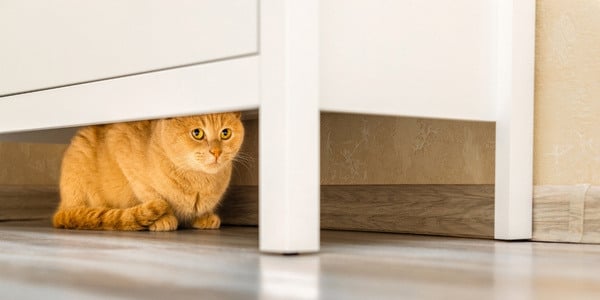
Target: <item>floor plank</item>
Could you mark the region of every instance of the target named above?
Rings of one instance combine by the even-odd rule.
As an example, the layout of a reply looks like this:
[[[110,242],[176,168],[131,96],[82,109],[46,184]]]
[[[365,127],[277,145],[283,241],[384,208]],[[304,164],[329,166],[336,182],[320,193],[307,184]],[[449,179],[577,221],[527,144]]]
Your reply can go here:
[[[172,299],[410,299],[597,299],[600,295],[600,246],[581,244],[558,244],[527,242],[515,243],[470,239],[377,233],[322,231],[322,252],[316,255],[288,256],[262,255],[257,252],[257,229],[253,227],[228,227],[213,231],[183,230],[163,233],[145,232],[108,232],[55,230],[49,226],[49,220],[0,222],[0,292],[2,298],[87,299],[127,298]]]

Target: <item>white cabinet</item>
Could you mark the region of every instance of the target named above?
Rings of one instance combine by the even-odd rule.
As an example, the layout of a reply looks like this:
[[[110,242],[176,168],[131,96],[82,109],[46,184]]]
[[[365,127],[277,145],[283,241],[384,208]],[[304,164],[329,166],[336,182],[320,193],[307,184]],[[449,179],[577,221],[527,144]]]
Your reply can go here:
[[[58,1],[0,0],[0,97],[0,133],[17,132],[169,116],[259,108],[261,121],[260,198],[261,250],[275,252],[311,252],[319,249],[319,110],[488,121],[497,123],[495,236],[500,239],[528,239],[531,235],[533,116],[533,73],[535,14],[535,0],[260,0],[230,0],[168,1],[148,0]]]

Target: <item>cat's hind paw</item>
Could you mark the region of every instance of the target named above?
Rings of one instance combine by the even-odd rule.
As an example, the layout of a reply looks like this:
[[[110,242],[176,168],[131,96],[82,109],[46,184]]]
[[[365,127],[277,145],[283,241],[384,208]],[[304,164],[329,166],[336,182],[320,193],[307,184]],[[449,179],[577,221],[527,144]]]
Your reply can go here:
[[[147,228],[151,231],[172,231],[176,230],[178,226],[178,222],[177,218],[173,215],[171,214],[167,214],[157,220]]]
[[[213,213],[208,213],[196,218],[196,219],[192,225],[193,228],[200,229],[219,229],[220,227],[221,222],[220,217]]]

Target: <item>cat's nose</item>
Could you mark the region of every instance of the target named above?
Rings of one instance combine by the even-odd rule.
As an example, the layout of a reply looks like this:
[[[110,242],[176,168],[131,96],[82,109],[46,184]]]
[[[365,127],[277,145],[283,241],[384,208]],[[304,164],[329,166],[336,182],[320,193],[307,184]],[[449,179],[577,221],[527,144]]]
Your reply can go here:
[[[211,149],[210,148],[210,153],[216,158],[214,159],[218,159],[221,154],[221,149],[215,148]]]

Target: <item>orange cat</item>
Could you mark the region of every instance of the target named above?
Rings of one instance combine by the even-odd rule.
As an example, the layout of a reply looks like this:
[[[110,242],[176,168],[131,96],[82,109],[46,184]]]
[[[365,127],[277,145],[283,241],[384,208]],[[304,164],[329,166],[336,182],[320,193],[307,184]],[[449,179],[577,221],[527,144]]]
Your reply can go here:
[[[73,139],[65,154],[62,166],[60,185],[61,201],[53,219],[54,226],[58,228],[104,230],[136,230],[169,231],[181,226],[203,229],[220,228],[220,218],[213,212],[229,184],[233,162],[242,144],[244,137],[244,129],[238,112],[197,116],[93,126],[81,129]]]

